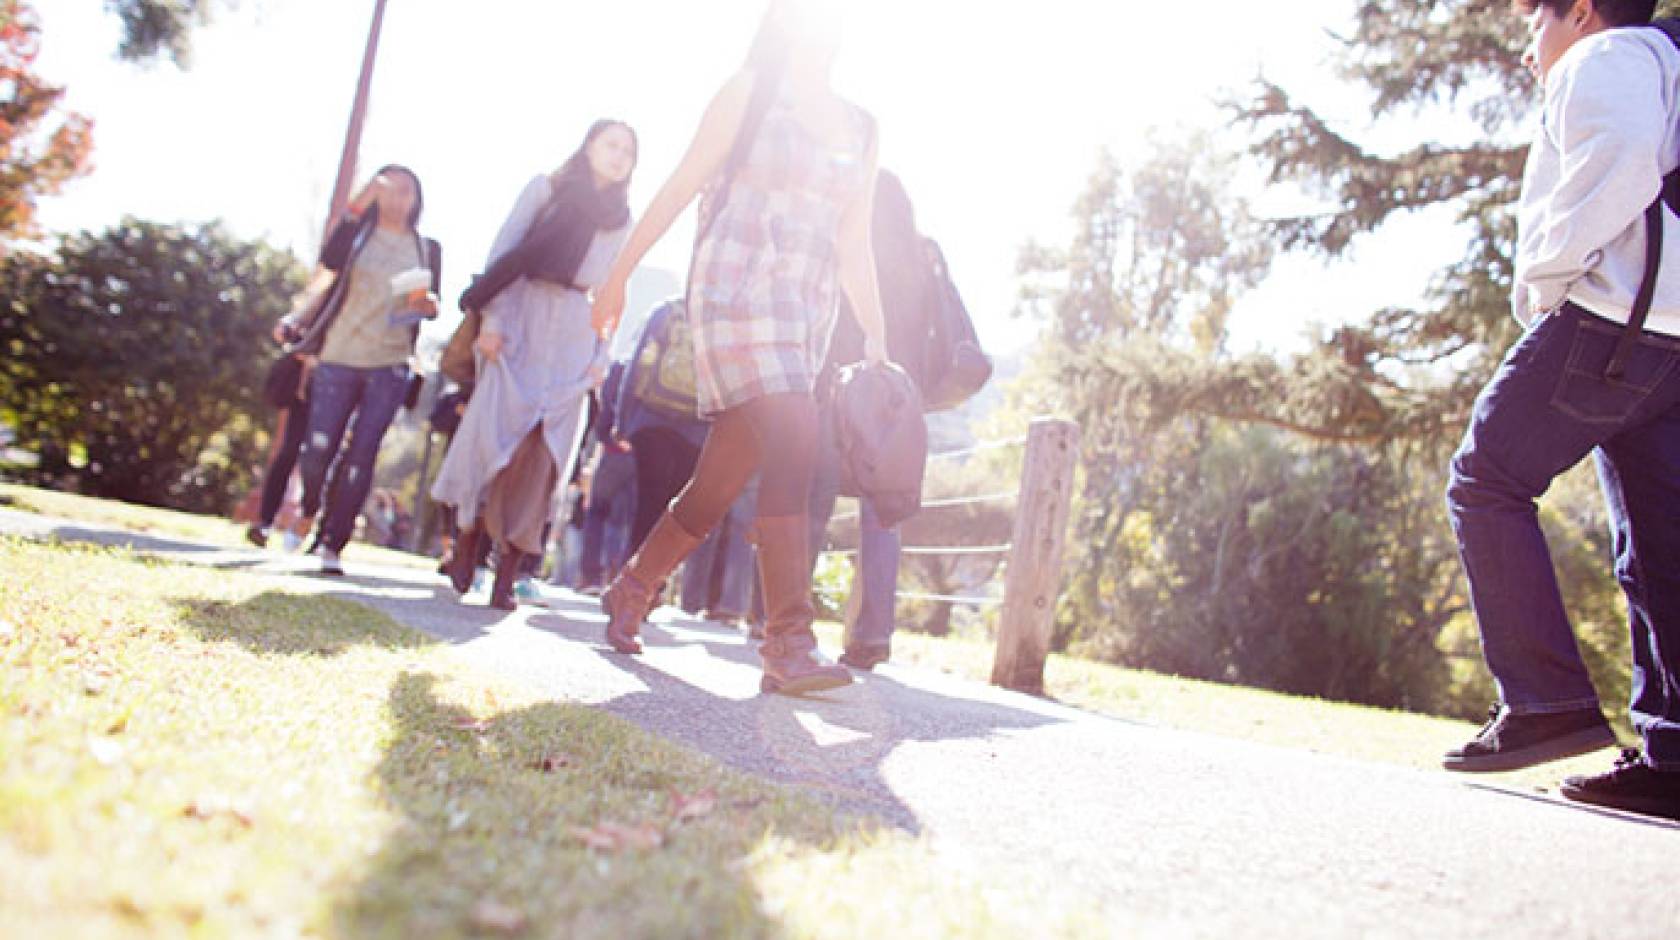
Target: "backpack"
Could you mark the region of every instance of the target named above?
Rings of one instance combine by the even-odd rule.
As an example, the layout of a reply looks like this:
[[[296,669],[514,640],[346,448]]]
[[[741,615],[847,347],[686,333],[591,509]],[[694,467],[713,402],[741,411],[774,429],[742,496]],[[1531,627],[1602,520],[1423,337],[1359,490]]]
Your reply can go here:
[[[952,409],[960,406],[979,392],[993,374],[992,363],[981,347],[972,319],[951,276],[941,249],[932,239],[924,239],[924,254],[929,267],[928,347],[925,356],[925,373],[920,384],[924,408],[930,412]]]
[[[698,399],[693,337],[685,303],[672,300],[662,308],[663,318],[649,322],[650,334],[637,352],[630,392],[645,406],[666,417],[694,420],[698,417]]]
[[[1604,372],[1605,379],[1620,379],[1624,376],[1626,360],[1642,331],[1654,299],[1657,278],[1660,270],[1663,245],[1663,207],[1680,216],[1680,168],[1663,177],[1660,193],[1647,209],[1644,216],[1647,234],[1644,272],[1628,322],[1616,345]],[[1680,50],[1680,19],[1666,18],[1653,21],[1651,26],[1659,30]]]

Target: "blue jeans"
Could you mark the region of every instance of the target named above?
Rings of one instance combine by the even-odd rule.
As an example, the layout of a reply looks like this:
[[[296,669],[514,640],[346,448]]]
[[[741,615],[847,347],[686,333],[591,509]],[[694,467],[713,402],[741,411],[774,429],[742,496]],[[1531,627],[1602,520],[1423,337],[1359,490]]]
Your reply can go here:
[[[681,585],[681,607],[692,613],[708,612],[720,617],[747,617],[750,611],[756,574],[755,553],[749,541],[750,530],[757,515],[757,481],[755,476],[732,506],[729,512],[685,562]]]
[[[636,500],[636,466],[634,456],[608,449],[596,465],[590,500],[584,522],[579,576],[584,587],[598,587],[611,582],[624,562]]]
[[[338,453],[347,426],[351,437],[335,476],[330,499],[320,523],[323,547],[339,553],[354,533],[356,520],[372,488],[375,462],[382,440],[406,395],[410,372],[406,365],[368,369],[322,363],[315,368],[311,381],[309,425],[302,458],[304,489],[302,511],[306,518],[313,518],[320,512],[329,469]]]
[[[857,616],[846,625],[844,644],[846,650],[860,653],[889,647],[895,629],[897,588],[902,546],[899,529],[882,527],[872,501],[860,498],[860,544],[853,590],[859,593],[853,605]],[[840,485],[840,454],[833,427],[833,409],[825,409],[819,441],[819,452],[811,490],[811,553],[814,564],[833,513]]]
[[[1566,614],[1535,504],[1555,478],[1593,453],[1607,502],[1613,537],[1615,574],[1628,601],[1633,663],[1631,718],[1645,740],[1647,762],[1662,770],[1680,769],[1680,510],[1680,339],[1650,334],[1641,335],[1621,380],[1606,380],[1602,373],[1623,327],[1570,305],[1537,321],[1512,349],[1477,400],[1464,441],[1452,461],[1447,500],[1482,638],[1484,657],[1499,686],[1501,698],[1513,713],[1550,713],[1597,706],[1598,701]]]

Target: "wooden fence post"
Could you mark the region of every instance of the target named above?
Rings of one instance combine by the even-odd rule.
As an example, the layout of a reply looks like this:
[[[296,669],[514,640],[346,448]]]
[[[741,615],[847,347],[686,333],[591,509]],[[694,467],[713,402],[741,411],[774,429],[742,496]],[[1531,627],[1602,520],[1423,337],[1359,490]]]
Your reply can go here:
[[[1044,668],[1050,645],[1054,615],[1061,584],[1061,569],[1076,466],[1079,458],[1080,430],[1076,422],[1038,417],[1031,424],[1025,451],[1018,507],[1006,576],[1004,599],[992,679],[993,685],[1041,695],[1044,687]]]

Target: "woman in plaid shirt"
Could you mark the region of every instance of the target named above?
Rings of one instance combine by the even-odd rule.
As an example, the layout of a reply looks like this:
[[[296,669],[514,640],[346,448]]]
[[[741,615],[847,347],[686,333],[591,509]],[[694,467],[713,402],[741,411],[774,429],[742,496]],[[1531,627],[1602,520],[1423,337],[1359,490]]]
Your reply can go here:
[[[664,580],[720,520],[751,477],[760,474],[759,512],[755,532],[767,611],[762,690],[794,695],[847,685],[852,679],[844,667],[825,664],[815,656],[806,517],[818,425],[813,389],[844,291],[866,337],[867,359],[886,361],[881,309],[870,235],[877,160],[873,118],[832,91],[829,74],[838,50],[837,5],[819,0],[772,0],[746,64],[715,96],[686,155],[637,225],[595,300],[595,327],[610,335],[621,316],[628,276],[689,203],[705,192],[688,299],[695,350],[700,412],[712,422],[695,474],[604,596],[609,642],[621,653],[639,652],[638,630]]]

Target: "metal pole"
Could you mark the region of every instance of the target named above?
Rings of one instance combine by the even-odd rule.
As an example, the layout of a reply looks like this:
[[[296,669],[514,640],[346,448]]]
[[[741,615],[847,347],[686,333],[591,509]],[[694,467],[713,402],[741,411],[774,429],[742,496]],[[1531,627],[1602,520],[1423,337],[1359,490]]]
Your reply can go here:
[[[348,126],[345,143],[339,166],[322,243],[329,238],[334,227],[346,210],[354,180],[375,63],[387,0],[375,0],[374,12]]]

